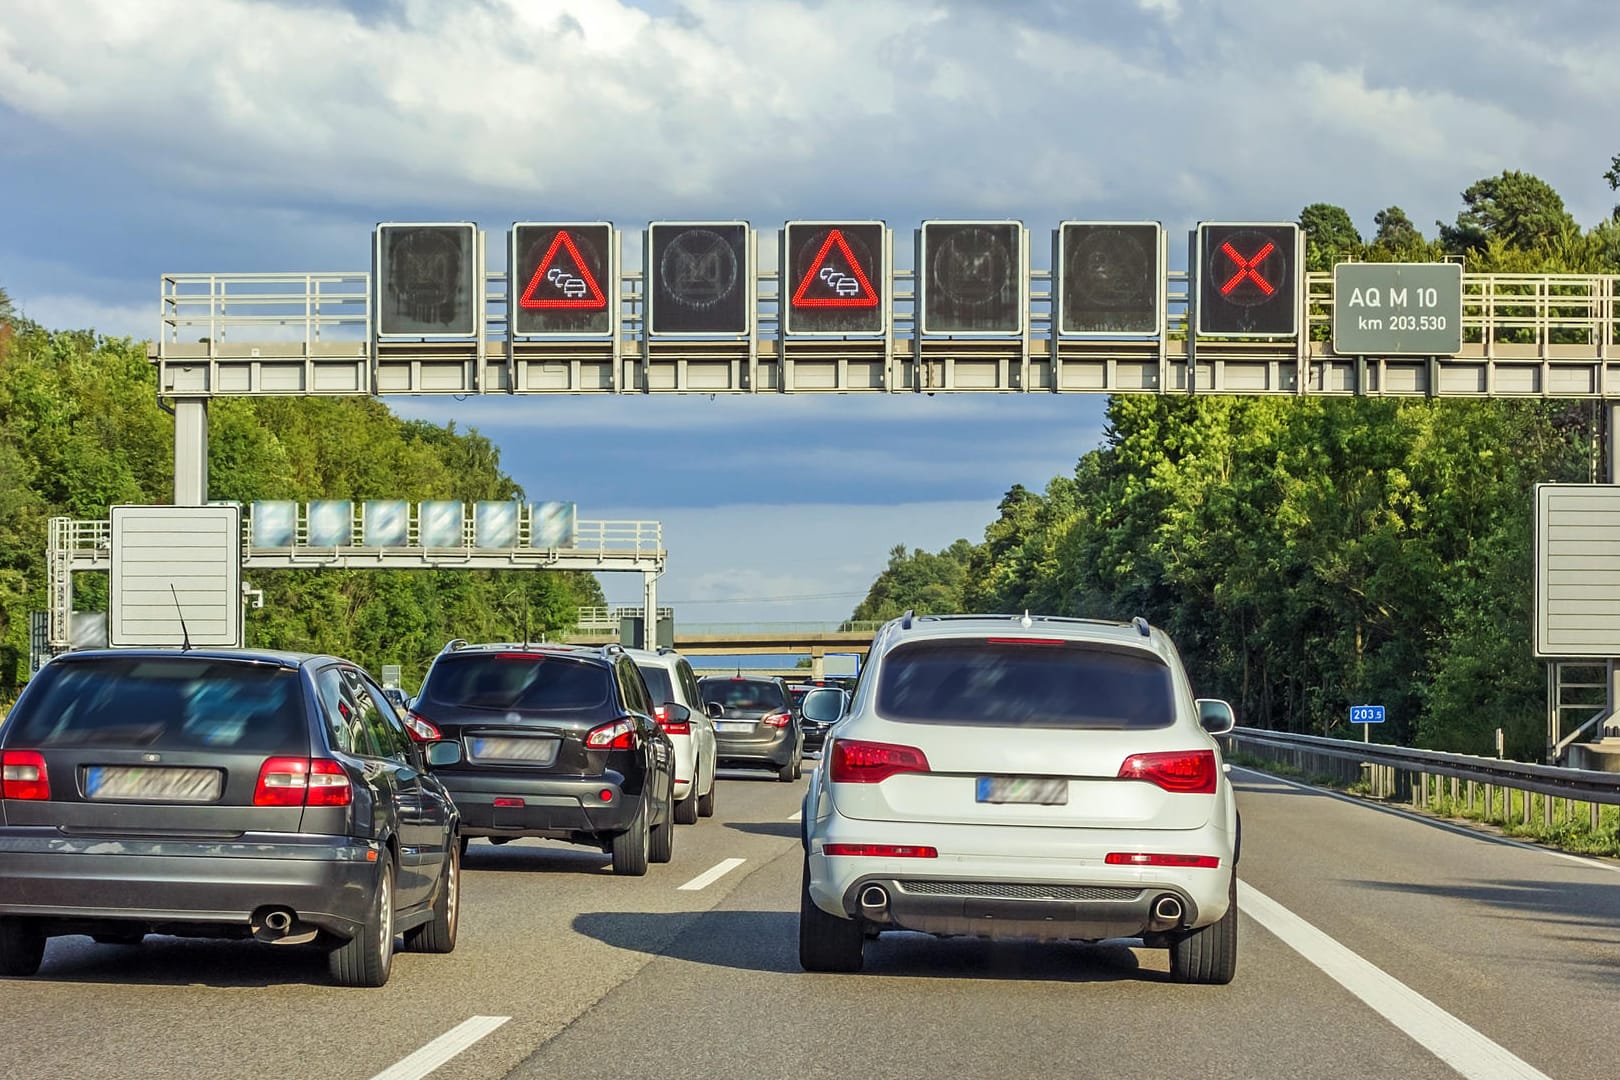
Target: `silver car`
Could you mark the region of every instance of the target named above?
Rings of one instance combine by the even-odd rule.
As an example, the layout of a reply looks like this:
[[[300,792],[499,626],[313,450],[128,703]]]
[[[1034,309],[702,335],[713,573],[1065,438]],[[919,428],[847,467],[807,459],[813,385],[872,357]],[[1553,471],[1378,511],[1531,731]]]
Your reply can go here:
[[[826,751],[809,784],[803,811],[805,856],[800,923],[800,964],[811,971],[858,971],[867,937],[890,929],[952,935],[1070,940],[1140,937],[1146,946],[1168,948],[1172,978],[1185,982],[1226,983],[1234,976],[1237,952],[1236,862],[1240,831],[1235,802],[1215,735],[1230,730],[1234,719],[1226,702],[1196,699],[1171,640],[1141,619],[1126,623],[1029,616],[907,616],[879,630],[857,693],[829,733]],[[801,708],[816,713],[821,704],[813,690]]]

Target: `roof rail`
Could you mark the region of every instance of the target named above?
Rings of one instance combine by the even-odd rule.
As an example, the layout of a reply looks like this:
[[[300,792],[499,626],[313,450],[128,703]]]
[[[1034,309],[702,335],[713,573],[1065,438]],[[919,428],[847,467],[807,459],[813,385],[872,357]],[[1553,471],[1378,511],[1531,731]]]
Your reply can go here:
[[[678,651],[671,646],[661,646],[656,650],[658,655],[665,655],[674,654]]]
[[[461,637],[450,641],[441,649],[441,653],[457,651],[468,646],[469,642]]]
[[[1145,617],[1137,616],[1132,619],[1132,624],[1141,636],[1146,637],[1151,636],[1151,628]]]
[[[908,609],[901,618],[901,625],[902,629],[909,630],[912,626],[914,615],[914,609]]]

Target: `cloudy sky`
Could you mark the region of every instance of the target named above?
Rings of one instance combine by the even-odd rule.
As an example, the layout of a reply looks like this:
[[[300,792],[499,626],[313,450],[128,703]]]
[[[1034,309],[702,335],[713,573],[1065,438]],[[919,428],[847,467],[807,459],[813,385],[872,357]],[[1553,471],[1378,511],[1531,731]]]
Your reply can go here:
[[[1620,91],[1620,5],[1582,0],[1512,3],[1485,0],[568,0],[4,0],[0,3],[1,287],[44,324],[152,336],[162,272],[352,270],[368,266],[371,225],[380,220],[476,220],[497,237],[512,220],[614,220],[633,253],[648,219],[744,218],[769,231],[788,218],[886,218],[902,265],[915,223],[925,218],[1021,218],[1040,267],[1050,230],[1062,218],[1162,220],[1176,238],[1199,219],[1290,219],[1311,201],[1342,204],[1366,234],[1378,209],[1397,203],[1426,231],[1456,215],[1464,186],[1505,169],[1527,169],[1554,184],[1583,225],[1607,216],[1615,199],[1600,177],[1620,145],[1613,118]],[[959,535],[977,539],[1007,486],[1041,486],[1099,441],[1100,398],[709,399],[389,399],[400,414],[480,427],[533,498],[576,499],[582,517],[644,516],[664,520],[672,559],[661,590],[688,622],[845,617],[897,542],[937,549]],[[640,601],[637,583],[608,579],[610,599]]]

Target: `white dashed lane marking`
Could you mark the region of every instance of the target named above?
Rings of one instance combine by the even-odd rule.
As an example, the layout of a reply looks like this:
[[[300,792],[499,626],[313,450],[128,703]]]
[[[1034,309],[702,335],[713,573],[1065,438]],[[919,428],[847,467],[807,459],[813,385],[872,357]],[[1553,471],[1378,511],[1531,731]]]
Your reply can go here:
[[[474,1016],[446,1032],[389,1068],[375,1075],[372,1080],[418,1080],[427,1076],[508,1021],[511,1017],[497,1016]]]
[[[696,891],[701,890],[712,884],[731,871],[744,864],[747,859],[739,857],[735,857],[724,860],[698,876],[678,887],[678,891]]]

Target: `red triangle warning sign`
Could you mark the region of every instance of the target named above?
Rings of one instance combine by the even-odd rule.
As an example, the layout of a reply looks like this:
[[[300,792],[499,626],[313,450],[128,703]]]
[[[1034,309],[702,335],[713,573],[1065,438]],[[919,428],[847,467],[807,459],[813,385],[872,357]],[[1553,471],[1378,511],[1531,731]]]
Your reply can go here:
[[[790,303],[796,308],[861,308],[878,306],[879,298],[841,230],[835,228],[830,231],[795,292]],[[845,272],[828,264],[828,257],[835,245],[849,269]]]
[[[588,310],[606,308],[606,298],[567,230],[562,228],[556,234],[519,300],[519,307],[528,310]],[[572,271],[553,265],[560,248],[565,249],[573,264]],[[546,295],[536,296],[537,290],[546,289]]]

